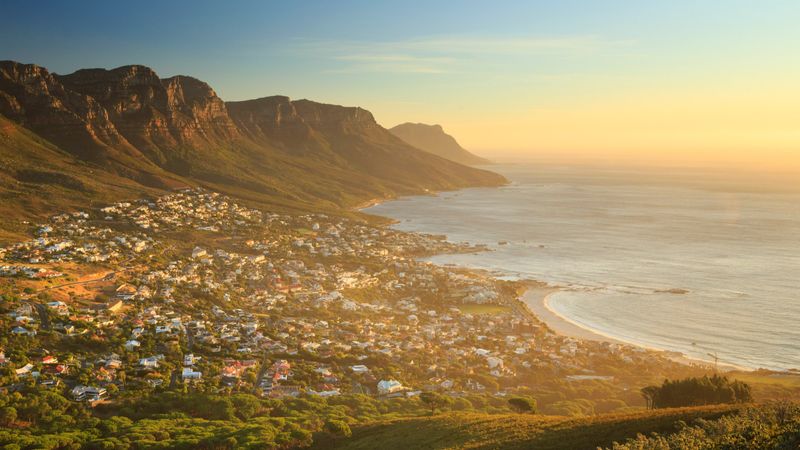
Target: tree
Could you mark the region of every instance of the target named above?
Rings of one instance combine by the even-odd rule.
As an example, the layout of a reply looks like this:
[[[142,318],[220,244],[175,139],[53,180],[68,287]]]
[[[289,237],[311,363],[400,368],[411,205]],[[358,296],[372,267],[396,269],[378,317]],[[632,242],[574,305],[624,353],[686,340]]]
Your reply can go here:
[[[705,376],[701,378],[689,378],[674,381],[666,380],[659,386],[649,386],[640,391],[651,408],[660,408],[694,406],[728,403],[746,403],[752,401],[750,386],[740,381],[731,381],[726,377],[715,375],[711,377]]]
[[[468,400],[464,398],[455,398],[454,401],[453,408],[456,410],[462,411],[467,410],[472,410],[473,408],[473,404]]]
[[[236,394],[231,397],[231,399],[236,415],[245,421],[257,415],[262,408],[261,403],[257,397],[247,394]]]
[[[242,378],[244,382],[245,382],[251,385],[254,385],[257,380],[257,375],[254,371],[250,370],[245,373]]]
[[[336,436],[349,437],[353,434],[348,424],[344,421],[331,419],[326,422],[324,426],[325,430],[330,433]]]
[[[536,401],[532,399],[524,397],[513,397],[508,399],[508,403],[512,410],[519,413],[536,413]]]
[[[8,427],[12,425],[16,421],[17,417],[17,411],[15,408],[8,406],[0,409],[0,422],[3,426]]]
[[[641,393],[643,397],[644,397],[646,401],[646,405],[648,409],[655,409],[654,403],[654,399],[658,393],[660,388],[657,386],[648,386],[641,389]]]
[[[424,392],[420,394],[420,399],[427,405],[431,408],[431,414],[434,413],[436,408],[442,408],[447,406],[453,403],[452,399],[435,392]]]

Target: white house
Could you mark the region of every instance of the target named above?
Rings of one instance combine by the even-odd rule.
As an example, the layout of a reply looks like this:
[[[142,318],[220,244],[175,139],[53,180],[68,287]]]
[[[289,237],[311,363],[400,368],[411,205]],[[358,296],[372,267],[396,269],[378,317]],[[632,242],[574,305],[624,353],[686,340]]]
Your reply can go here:
[[[144,368],[158,368],[159,364],[159,358],[155,356],[149,356],[151,357],[141,358],[139,361],[139,366],[143,367]]]
[[[369,372],[369,368],[367,366],[363,365],[353,365],[352,367],[351,365],[351,370],[355,373],[365,373]]]
[[[88,386],[78,385],[73,388],[71,392],[73,398],[77,401],[96,401],[101,399],[107,395],[106,389],[99,387]]]
[[[186,380],[199,379],[201,378],[202,374],[201,372],[193,370],[192,368],[188,367],[184,367],[182,371],[182,379]]]
[[[401,383],[395,380],[382,380],[377,384],[378,394],[384,395],[394,393],[403,390],[404,388]]]
[[[492,356],[490,356],[486,358],[487,364],[488,364],[490,369],[501,368],[503,367],[503,360],[500,358]]]
[[[29,330],[23,327],[21,327],[17,326],[11,330],[12,335],[13,334],[20,335],[35,336],[37,331],[33,330]]]

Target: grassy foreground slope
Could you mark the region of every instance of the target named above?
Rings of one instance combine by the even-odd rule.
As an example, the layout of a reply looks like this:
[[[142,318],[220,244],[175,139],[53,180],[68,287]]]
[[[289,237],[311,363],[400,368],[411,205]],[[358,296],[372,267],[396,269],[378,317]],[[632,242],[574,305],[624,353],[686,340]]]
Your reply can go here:
[[[352,437],[331,442],[315,439],[318,443],[312,448],[325,449],[358,450],[379,449],[383,450],[408,449],[532,449],[540,450],[559,449],[577,450],[611,446],[615,442],[622,442],[639,434],[668,433],[678,430],[676,426],[680,421],[688,423],[700,418],[710,420],[716,419],[726,414],[737,412],[742,406],[719,405],[703,407],[668,409],[625,414],[612,414],[581,418],[512,414],[491,415],[475,413],[454,413],[428,417],[392,420],[354,428]]]

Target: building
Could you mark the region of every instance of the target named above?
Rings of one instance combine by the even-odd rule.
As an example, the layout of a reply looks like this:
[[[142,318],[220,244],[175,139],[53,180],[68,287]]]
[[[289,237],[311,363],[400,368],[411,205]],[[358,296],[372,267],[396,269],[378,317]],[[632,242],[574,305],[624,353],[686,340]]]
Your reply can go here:
[[[399,382],[395,380],[381,380],[377,385],[378,393],[381,395],[385,395],[395,393],[400,391],[404,389],[403,385]]]
[[[106,389],[99,387],[87,386],[81,385],[77,385],[71,390],[71,394],[74,400],[79,401],[87,401],[91,402],[100,400],[105,397],[107,393]]]
[[[192,368],[188,367],[184,367],[182,371],[182,379],[185,380],[194,380],[199,379],[202,377],[202,373],[198,371],[196,371]]]

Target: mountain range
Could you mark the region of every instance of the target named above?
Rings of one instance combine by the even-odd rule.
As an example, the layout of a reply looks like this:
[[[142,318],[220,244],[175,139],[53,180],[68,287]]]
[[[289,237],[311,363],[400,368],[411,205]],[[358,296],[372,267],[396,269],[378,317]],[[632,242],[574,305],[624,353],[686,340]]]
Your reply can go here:
[[[137,64],[110,69],[83,69],[67,75],[55,74],[40,66],[0,60],[0,196],[4,206],[0,207],[0,228],[7,229],[8,220],[31,217],[75,207],[189,186],[207,187],[247,201],[285,210],[342,210],[376,199],[472,186],[494,186],[507,182],[503,177],[492,172],[466,166],[417,148],[380,126],[369,111],[361,108],[338,106],[278,96],[225,103],[206,82],[185,75],[160,78],[153,69]]]
[[[466,165],[486,165],[492,163],[488,160],[478,156],[466,150],[458,143],[454,137],[444,132],[443,128],[439,125],[429,125],[421,123],[409,123],[401,124],[389,129],[391,133],[415,147],[450,160]]]

